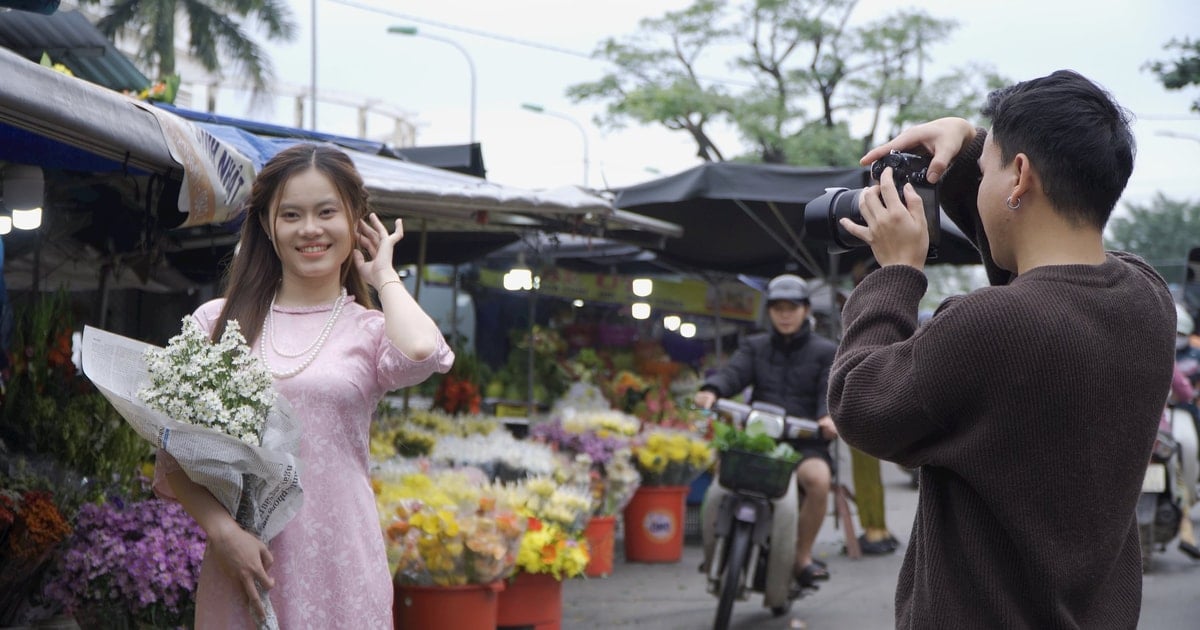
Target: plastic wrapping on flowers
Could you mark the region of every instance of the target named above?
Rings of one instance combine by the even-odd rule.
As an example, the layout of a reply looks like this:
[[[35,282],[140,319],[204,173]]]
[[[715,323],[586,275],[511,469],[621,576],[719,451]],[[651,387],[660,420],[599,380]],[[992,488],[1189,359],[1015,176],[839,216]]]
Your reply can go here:
[[[496,417],[478,415],[467,415],[453,416],[437,410],[411,410],[407,413],[400,413],[382,402],[377,414],[377,421],[373,423],[370,444],[372,458],[378,461],[397,456],[408,457],[419,457],[428,455],[433,449],[438,440],[448,436],[488,435],[498,430],[502,426]]]
[[[410,467],[381,466],[374,472],[374,482],[390,566],[398,583],[427,586],[440,585],[486,584],[508,576],[516,565],[518,552],[528,521],[510,504],[509,493],[500,486],[487,481],[482,472],[466,470],[447,470],[420,472]]]
[[[473,466],[485,471],[492,480],[510,482],[515,482],[530,476],[553,475],[564,463],[548,445],[526,440],[518,440],[506,431],[500,430],[487,435],[473,435],[465,437],[448,436],[440,438],[429,455],[429,459],[436,464],[451,466]]]
[[[635,492],[641,481],[640,477],[632,462],[631,441],[640,428],[640,421],[635,417],[613,410],[583,410],[564,409],[560,416],[535,426],[531,431],[532,436],[573,457],[573,462],[559,475],[569,478],[570,482],[590,487],[594,502],[594,515],[607,516],[618,514]]]
[[[642,477],[643,486],[675,486],[688,485],[701,473],[709,468],[713,461],[713,452],[709,443],[698,435],[689,431],[666,429],[652,429],[643,433],[633,444],[634,463]]]

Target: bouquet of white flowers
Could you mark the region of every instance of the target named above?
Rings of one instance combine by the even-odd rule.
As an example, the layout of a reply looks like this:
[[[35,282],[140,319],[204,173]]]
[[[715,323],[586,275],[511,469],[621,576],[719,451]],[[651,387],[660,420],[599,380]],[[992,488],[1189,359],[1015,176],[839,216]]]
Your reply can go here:
[[[251,353],[236,321],[229,321],[220,340],[214,344],[193,317],[184,317],[181,333],[170,340],[166,348],[157,348],[89,327],[84,332],[83,368],[97,387],[141,436],[172,456],[192,480],[208,489],[243,528],[268,543],[300,509],[302,494],[299,479],[300,426],[282,397],[277,397],[269,370]],[[268,617],[260,621],[259,628],[279,628],[268,598],[259,590]]]

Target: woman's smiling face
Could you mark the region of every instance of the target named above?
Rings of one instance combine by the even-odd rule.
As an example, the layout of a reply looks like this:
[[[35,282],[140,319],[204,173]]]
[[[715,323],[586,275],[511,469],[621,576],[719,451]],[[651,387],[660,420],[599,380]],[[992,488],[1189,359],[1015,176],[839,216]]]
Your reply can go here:
[[[349,213],[331,180],[319,170],[310,168],[290,178],[282,188],[272,218],[272,234],[276,252],[281,262],[284,280],[293,279],[308,285],[314,281],[330,281],[340,284],[342,267],[352,252],[353,240]]]

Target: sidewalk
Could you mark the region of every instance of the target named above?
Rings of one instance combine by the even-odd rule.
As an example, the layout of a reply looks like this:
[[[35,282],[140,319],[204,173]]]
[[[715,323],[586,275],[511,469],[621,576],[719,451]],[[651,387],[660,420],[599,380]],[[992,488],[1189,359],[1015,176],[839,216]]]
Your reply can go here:
[[[884,629],[893,627],[893,599],[896,579],[916,507],[917,492],[910,487],[908,473],[885,461],[882,465],[888,525],[902,544],[895,554],[884,556],[865,556],[855,561],[842,554],[843,531],[835,526],[833,515],[826,519],[816,541],[815,555],[827,562],[832,578],[813,595],[796,601],[789,614],[776,618],[762,604],[761,594],[752,595],[749,600],[735,603],[731,628],[779,629],[806,628],[813,630],[828,628]],[[664,630],[710,628],[717,605],[716,597],[705,592],[705,578],[697,569],[703,559],[699,542],[686,544],[681,562],[669,564],[628,563],[624,560],[622,540],[617,540],[613,576],[565,582],[563,629],[639,627]],[[841,462],[842,482],[852,489],[849,454],[843,445]],[[858,527],[857,513],[853,523]]]

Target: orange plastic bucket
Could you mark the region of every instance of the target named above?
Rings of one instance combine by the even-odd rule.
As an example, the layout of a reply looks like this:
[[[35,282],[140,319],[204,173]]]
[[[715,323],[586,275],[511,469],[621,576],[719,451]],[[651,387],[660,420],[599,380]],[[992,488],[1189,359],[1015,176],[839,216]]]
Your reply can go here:
[[[511,627],[527,628],[531,626],[536,630],[560,630],[562,618],[562,582],[548,574],[534,574],[518,571],[511,580],[507,581],[505,588],[498,598],[495,627],[501,629]],[[446,625],[441,627],[450,628],[455,626]]]
[[[502,580],[486,584],[472,584],[456,586],[417,586],[396,584],[393,610],[395,627],[399,630],[424,630],[432,628],[452,628],[464,630],[493,630],[497,627],[498,595],[505,587]]]
[[[605,577],[612,574],[614,552],[615,532],[615,516],[594,516],[589,521],[584,532],[589,548],[590,559],[584,574],[590,577]]]
[[[688,486],[642,486],[636,492],[624,510],[624,544],[626,560],[636,562],[678,562],[682,556],[684,520],[684,503],[688,490]]]

